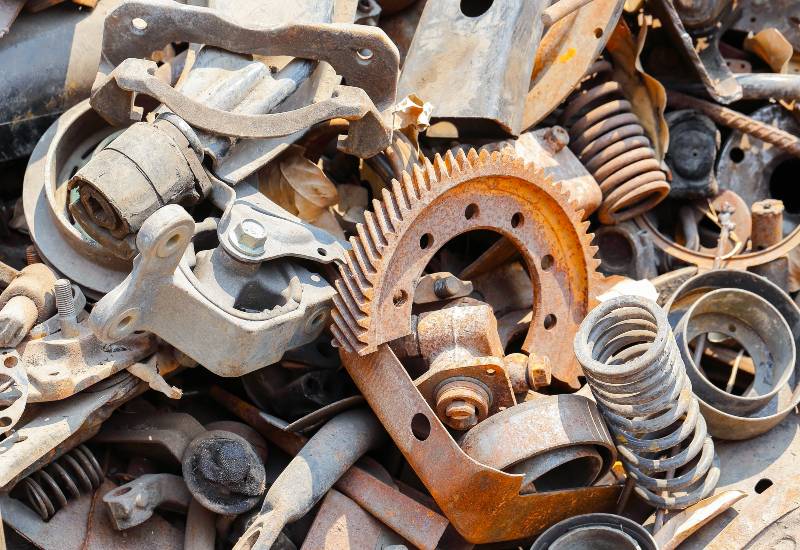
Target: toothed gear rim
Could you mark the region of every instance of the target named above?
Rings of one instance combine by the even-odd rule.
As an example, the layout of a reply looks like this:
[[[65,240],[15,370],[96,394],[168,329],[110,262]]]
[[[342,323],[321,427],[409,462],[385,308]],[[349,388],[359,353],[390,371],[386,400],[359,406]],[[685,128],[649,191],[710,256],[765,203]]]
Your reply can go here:
[[[365,223],[357,226],[345,264],[340,267],[332,330],[337,343],[348,351],[364,355],[375,351],[379,345],[409,334],[412,302],[416,284],[433,255],[446,243],[458,235],[475,230],[494,230],[513,242],[527,263],[534,287],[534,316],[523,346],[524,350],[547,354],[558,372],[553,372],[560,380],[575,385],[580,372],[571,350],[563,344],[570,341],[593,303],[600,278],[587,222],[581,222],[581,213],[569,202],[567,193],[536,167],[505,151],[492,153],[471,151],[427,160],[383,190],[382,201],[373,200],[373,212],[366,212]]]

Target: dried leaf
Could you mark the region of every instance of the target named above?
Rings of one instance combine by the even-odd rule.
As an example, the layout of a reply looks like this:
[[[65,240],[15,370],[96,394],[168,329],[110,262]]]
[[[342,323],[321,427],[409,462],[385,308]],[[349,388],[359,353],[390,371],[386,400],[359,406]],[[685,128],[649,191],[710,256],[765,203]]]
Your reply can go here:
[[[613,59],[614,65],[614,79],[622,85],[623,90],[652,144],[659,160],[663,159],[669,143],[669,131],[664,115],[666,104],[666,92],[660,82],[643,71],[639,57],[646,38],[647,27],[643,26],[636,41],[624,20],[621,18],[607,44],[607,49]]]
[[[639,11],[644,3],[644,0],[625,0],[624,8],[625,12],[630,13],[634,13]]]
[[[766,62],[775,73],[787,73],[789,64],[792,59],[794,52],[792,45],[777,28],[768,28],[761,31],[754,35],[750,34],[744,41],[744,48],[749,51],[753,52]]]
[[[393,113],[393,130],[404,130],[412,126],[417,132],[426,130],[430,124],[430,118],[432,113],[433,105],[424,101],[413,93],[403,99],[395,105]]]
[[[338,203],[339,198],[337,188],[324,173],[321,168],[303,156],[301,147],[293,147],[280,160],[272,163],[265,169],[259,172],[259,191],[289,212],[308,222],[328,231],[338,238],[344,239],[343,231],[328,208]]]

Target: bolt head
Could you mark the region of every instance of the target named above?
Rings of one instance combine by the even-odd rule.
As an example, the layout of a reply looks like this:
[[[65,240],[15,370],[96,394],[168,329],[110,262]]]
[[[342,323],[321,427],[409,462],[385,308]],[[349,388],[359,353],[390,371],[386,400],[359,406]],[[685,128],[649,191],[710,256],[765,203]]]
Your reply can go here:
[[[241,221],[237,224],[234,230],[234,238],[230,240],[238,250],[247,255],[255,256],[264,252],[267,238],[267,233],[265,227],[257,220],[248,218]]]

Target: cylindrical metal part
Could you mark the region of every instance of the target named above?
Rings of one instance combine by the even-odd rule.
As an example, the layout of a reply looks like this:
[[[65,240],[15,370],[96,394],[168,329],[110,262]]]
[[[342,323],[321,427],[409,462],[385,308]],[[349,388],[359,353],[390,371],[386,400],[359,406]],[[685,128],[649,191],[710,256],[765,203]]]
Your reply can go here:
[[[643,527],[637,523],[627,518],[611,514],[594,513],[577,516],[561,521],[541,534],[533,544],[530,550],[657,550],[657,545],[651,534]]]
[[[77,324],[77,314],[76,314],[71,281],[65,279],[60,279],[55,282],[54,289],[55,293],[56,305],[62,336],[66,338],[71,338],[77,336],[79,332]]]
[[[784,206],[782,201],[774,199],[767,199],[753,203],[751,208],[752,224],[751,242],[753,250],[763,250],[780,242],[783,238],[783,220]],[[781,288],[788,288],[789,276],[789,258],[785,256],[758,266],[753,266],[749,270],[766,278]]]

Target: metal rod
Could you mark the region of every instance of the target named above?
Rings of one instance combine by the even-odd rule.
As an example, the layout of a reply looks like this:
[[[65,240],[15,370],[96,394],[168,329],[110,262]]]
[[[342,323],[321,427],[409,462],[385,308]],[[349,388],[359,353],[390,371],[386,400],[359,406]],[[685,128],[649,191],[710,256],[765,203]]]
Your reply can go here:
[[[593,0],[559,0],[543,11],[542,20],[545,28],[552,26],[554,23],[591,2]]]

